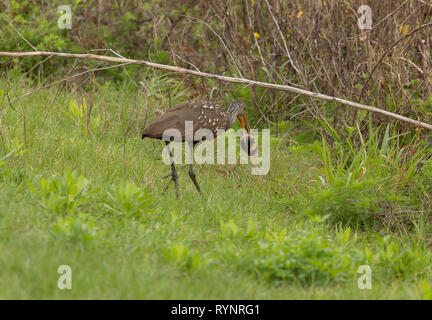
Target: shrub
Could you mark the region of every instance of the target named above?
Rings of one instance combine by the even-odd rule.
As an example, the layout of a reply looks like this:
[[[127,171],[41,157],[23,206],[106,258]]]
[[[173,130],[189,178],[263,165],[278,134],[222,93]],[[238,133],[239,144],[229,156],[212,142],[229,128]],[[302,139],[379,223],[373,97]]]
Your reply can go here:
[[[27,179],[28,186],[39,199],[40,205],[50,212],[61,214],[75,211],[79,206],[86,202],[90,193],[88,187],[89,181],[75,171],[71,171],[67,168],[62,176],[55,174],[47,179],[41,178],[35,186]]]
[[[432,300],[432,288],[429,284],[429,283],[424,280],[421,283],[421,288],[422,298],[425,300]]]
[[[5,155],[1,157],[0,158],[0,167],[4,165],[6,162],[6,160],[14,154],[15,150],[12,151]]]
[[[147,191],[140,188],[133,183],[127,182],[126,184],[122,183],[116,186],[113,186],[111,191],[106,192],[107,196],[104,200],[104,205],[109,211],[114,213],[118,215],[122,215],[130,217],[137,217],[148,211],[151,204],[153,200],[152,196]]]
[[[379,249],[373,259],[374,263],[376,264],[383,275],[392,278],[396,277],[399,278],[404,278],[415,275],[418,276],[429,272],[431,259],[431,255],[420,248],[413,249],[412,247],[408,247],[386,238],[377,237],[377,241],[379,245]],[[368,256],[372,256],[370,252],[366,247],[366,252]]]
[[[289,283],[298,283],[304,286],[322,286],[332,283],[338,283],[351,281],[356,282],[358,277],[357,271],[359,266],[364,265],[371,266],[373,273],[380,275],[380,278],[388,280],[402,278],[423,276],[429,272],[431,256],[426,250],[419,248],[414,249],[410,246],[405,246],[387,238],[376,237],[373,251],[369,248],[367,243],[358,243],[356,234],[352,232],[350,227],[343,229],[340,223],[335,229],[335,242],[322,237],[318,231],[306,227],[303,231],[297,230],[290,234],[284,229],[280,233],[274,234],[251,233],[250,237],[245,237],[245,228],[237,227],[233,221],[229,223],[221,225],[221,230],[225,240],[218,249],[214,257],[215,262],[253,273],[259,278],[263,278],[274,284]],[[234,242],[232,230],[237,230],[235,238]],[[228,229],[230,237],[225,238]]]
[[[164,255],[170,262],[175,264],[180,267],[185,269],[192,270],[197,269],[206,265],[209,263],[209,259],[205,259],[197,253],[192,253],[189,248],[185,247],[183,243],[167,248],[164,249]]]
[[[265,240],[256,242],[253,249],[253,264],[257,272],[263,274],[265,278],[278,281],[298,282],[303,285],[324,285],[335,280],[337,282],[350,280],[356,269],[354,263],[358,261],[355,256],[344,253],[333,246],[329,241],[321,239],[317,234],[311,233],[305,234],[300,239],[291,239],[285,236],[279,239],[273,237]]]
[[[244,230],[240,228],[235,228],[240,236],[241,242],[234,242],[229,238],[217,251],[219,262],[230,266],[234,265],[238,270],[246,270],[255,274],[260,278],[264,277],[267,281],[278,283],[282,282],[293,283],[299,283],[303,285],[324,285],[330,282],[341,282],[352,278],[356,271],[358,266],[362,264],[366,256],[353,248],[345,251],[345,245],[341,248],[329,241],[324,239],[316,232],[307,230],[301,233],[299,237],[293,238],[287,235],[286,229],[277,234],[250,233],[250,237],[244,237]],[[348,229],[340,233],[341,241],[345,243],[350,236]],[[226,224],[222,226],[222,233],[226,232]]]
[[[99,234],[98,229],[95,225],[94,220],[90,218],[85,214],[82,213],[77,216],[58,217],[56,222],[54,225],[54,230],[57,236],[75,242],[88,242],[94,240]]]
[[[377,181],[369,180],[354,181],[347,179],[337,178],[332,183],[327,185],[324,189],[316,191],[312,196],[313,200],[310,206],[304,213],[314,216],[319,215],[325,216],[326,220],[332,225],[340,223],[356,227],[363,227],[371,224],[372,220],[371,210],[377,197],[375,185]]]
[[[323,123],[328,135],[332,137],[334,141],[331,145],[323,137],[321,145],[315,144],[323,164],[319,178],[319,183],[311,195],[312,200],[310,208],[304,212],[310,215],[326,215],[329,222],[333,224],[341,222],[352,226],[363,227],[371,224],[374,212],[378,213],[377,217],[383,216],[389,211],[393,212],[395,207],[404,207],[408,205],[418,205],[418,168],[424,160],[430,149],[425,142],[421,142],[414,136],[405,136],[397,133],[396,129],[388,125],[384,128],[373,129],[369,120],[369,128],[357,125],[352,127],[346,126],[344,138],[337,134],[334,128]],[[407,219],[395,219],[384,221],[386,225],[396,222],[401,228],[411,224]],[[388,206],[388,199],[392,199],[389,210]]]
[[[245,239],[252,238],[256,237],[260,235],[256,230],[256,226],[254,222],[251,220],[249,220],[247,225],[246,228],[242,228],[236,225],[235,221],[231,219],[227,222],[221,221],[220,224],[221,232],[221,236],[225,239],[236,239],[234,238]]]
[[[101,117],[99,114],[95,117],[91,118],[91,112],[90,108],[84,100],[82,104],[79,104],[71,98],[69,101],[69,110],[64,112],[68,117],[74,121],[77,127],[84,131],[88,128],[93,129],[97,128],[101,123]]]

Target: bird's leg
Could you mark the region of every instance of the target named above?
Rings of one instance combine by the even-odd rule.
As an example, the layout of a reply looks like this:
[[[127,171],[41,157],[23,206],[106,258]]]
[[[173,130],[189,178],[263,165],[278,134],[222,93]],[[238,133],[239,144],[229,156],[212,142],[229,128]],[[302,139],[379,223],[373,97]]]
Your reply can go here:
[[[191,155],[191,163],[189,167],[189,175],[196,188],[201,195],[201,191],[199,186],[196,180],[196,175],[194,171],[193,170],[193,142],[189,142],[190,151]]]
[[[166,141],[166,145],[168,153],[170,158],[171,168],[171,174],[164,177],[165,178],[171,176],[171,179],[165,188],[163,193],[165,193],[169,186],[172,181],[174,181],[176,190],[176,194],[177,200],[179,197],[178,176],[178,175],[176,171],[172,154],[169,147],[169,143],[170,142]]]
[[[190,164],[189,171],[189,175],[195,186],[199,193],[201,194],[201,191],[199,186],[196,180],[196,175],[193,170],[193,166],[194,165]]]

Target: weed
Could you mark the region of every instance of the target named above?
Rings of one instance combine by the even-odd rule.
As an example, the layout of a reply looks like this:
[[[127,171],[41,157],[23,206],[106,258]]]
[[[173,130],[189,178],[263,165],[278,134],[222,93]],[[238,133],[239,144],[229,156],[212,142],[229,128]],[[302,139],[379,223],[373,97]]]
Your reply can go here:
[[[104,201],[104,205],[109,211],[118,215],[122,215],[128,217],[138,217],[148,212],[153,200],[152,195],[145,189],[138,187],[134,183],[130,182],[122,183],[112,187],[110,191],[106,191],[106,198],[102,201]]]
[[[220,248],[219,252],[221,259],[220,263],[235,264],[239,270],[246,269],[256,274],[259,278],[263,277],[273,283],[298,283],[302,285],[325,285],[331,282],[342,282],[352,278],[354,274],[356,265],[364,261],[364,256],[358,251],[344,252],[329,241],[324,239],[313,231],[302,231],[300,236],[288,236],[285,229],[276,234],[268,233],[264,234],[256,233],[247,238],[243,238],[243,242],[239,244],[226,243]],[[233,222],[221,225],[222,234],[242,234]],[[341,239],[349,239],[350,231],[345,231]]]
[[[260,234],[256,231],[256,226],[254,222],[255,221],[249,220],[245,229],[238,226],[237,225],[232,218],[228,222],[224,222],[222,219],[220,223],[221,232],[221,236],[225,239],[236,239],[234,238],[246,239],[256,237]]]
[[[209,259],[203,258],[200,254],[196,253],[192,253],[189,248],[185,247],[183,243],[182,243],[164,249],[164,254],[167,259],[171,262],[182,268],[189,270],[193,270],[198,269],[205,266],[209,263]]]
[[[97,238],[100,234],[97,227],[95,225],[95,221],[87,215],[83,213],[78,214],[80,215],[62,217],[58,217],[53,227],[56,235],[61,238],[69,240],[75,242],[89,242]]]
[[[313,216],[320,215],[325,217],[330,224],[334,225],[340,223],[351,226],[363,228],[372,224],[372,220],[373,207],[377,197],[376,188],[376,181],[369,179],[370,180],[352,181],[349,175],[346,180],[341,178],[336,179],[330,184],[323,189],[320,189],[312,195],[312,202],[305,212],[306,215]]]
[[[388,277],[393,278],[391,277],[405,278],[409,276],[420,276],[429,272],[431,259],[430,255],[420,248],[410,248],[386,237],[385,238],[377,237],[377,241],[381,248],[378,250],[374,259],[383,274]]]
[[[89,187],[89,181],[75,171],[71,171],[67,168],[62,176],[55,174],[48,178],[41,178],[35,186],[28,179],[27,182],[28,186],[39,199],[39,203],[48,211],[58,214],[64,214],[76,211],[76,209],[87,201],[90,194]]]
[[[6,160],[12,156],[15,152],[15,150],[13,150],[11,151],[5,155],[0,158],[0,166],[3,166],[6,162]]]
[[[355,268],[356,263],[361,260],[361,256],[342,252],[328,241],[320,238],[316,233],[305,233],[300,237],[294,239],[286,236],[280,238],[274,237],[269,237],[262,241],[256,242],[253,248],[253,263],[258,273],[271,280],[280,281],[297,282],[303,285],[325,285],[333,281],[338,282],[345,281],[352,278]]]
[[[421,288],[422,298],[425,300],[432,300],[432,288],[426,280],[423,280],[421,283]]]
[[[77,127],[84,131],[88,128],[94,129],[98,127],[101,123],[101,117],[99,114],[95,117],[90,118],[91,114],[88,106],[84,100],[82,104],[78,104],[75,100],[71,99],[69,101],[69,110],[64,112],[68,117],[74,121]]]

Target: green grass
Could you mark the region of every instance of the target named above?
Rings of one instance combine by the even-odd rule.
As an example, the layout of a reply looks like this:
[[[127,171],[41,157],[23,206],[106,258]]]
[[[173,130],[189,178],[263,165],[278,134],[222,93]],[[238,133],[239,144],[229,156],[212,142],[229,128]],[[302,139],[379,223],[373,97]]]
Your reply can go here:
[[[431,255],[427,242],[430,237],[427,201],[422,200],[429,195],[427,170],[421,175],[410,171],[409,181],[418,181],[415,187],[401,178],[401,170],[408,170],[397,157],[396,169],[388,164],[398,156],[385,151],[365,155],[366,162],[346,155],[339,158],[341,162],[367,166],[365,173],[357,167],[351,171],[358,175],[340,187],[340,181],[350,176],[350,166],[334,164],[336,171],[330,165],[325,142],[286,144],[278,140],[272,147],[270,173],[265,176],[251,176],[251,165],[196,165],[195,169],[204,197],[199,196],[188,176],[186,166],[178,166],[180,174],[180,199],[176,200],[173,185],[164,196],[161,192],[168,181],[160,179],[171,171],[161,160],[162,142],[141,138],[139,133],[146,116],[145,107],[150,106],[148,117],[153,118],[153,106],[165,108],[169,101],[163,92],[156,101],[153,90],[141,97],[133,87],[104,84],[97,87],[92,113],[88,131],[86,127],[90,97],[82,109],[81,97],[89,93],[78,94],[54,88],[38,92],[21,100],[26,120],[27,148],[25,144],[21,104],[14,103],[15,111],[9,107],[0,112],[3,141],[0,158],[0,299],[102,298],[163,299],[387,299],[397,298],[414,299],[430,298],[432,279],[430,271]],[[422,211],[421,218],[385,224],[378,216],[389,212],[389,203],[399,210]],[[363,264],[372,266],[372,290],[360,290],[357,286],[357,267]],[[59,265],[69,265],[72,269],[72,290],[58,290]],[[373,214],[367,225],[352,224],[344,220],[344,211],[348,216]],[[9,93],[13,97],[31,88],[15,81],[9,87],[18,86]],[[362,195],[360,204],[354,198],[357,193]],[[182,90],[181,84],[170,82],[178,90]],[[377,190],[371,191],[369,183],[375,183]],[[7,87],[3,79],[0,87]]]

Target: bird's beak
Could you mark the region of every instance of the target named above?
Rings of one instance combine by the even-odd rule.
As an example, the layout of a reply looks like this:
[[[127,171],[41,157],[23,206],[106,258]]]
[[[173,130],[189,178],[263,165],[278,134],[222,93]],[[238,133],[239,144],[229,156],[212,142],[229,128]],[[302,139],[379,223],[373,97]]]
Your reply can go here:
[[[240,114],[242,115],[238,115],[238,119],[241,127],[242,129],[243,134],[245,134],[249,135],[251,130],[250,127],[249,123],[245,114]]]

